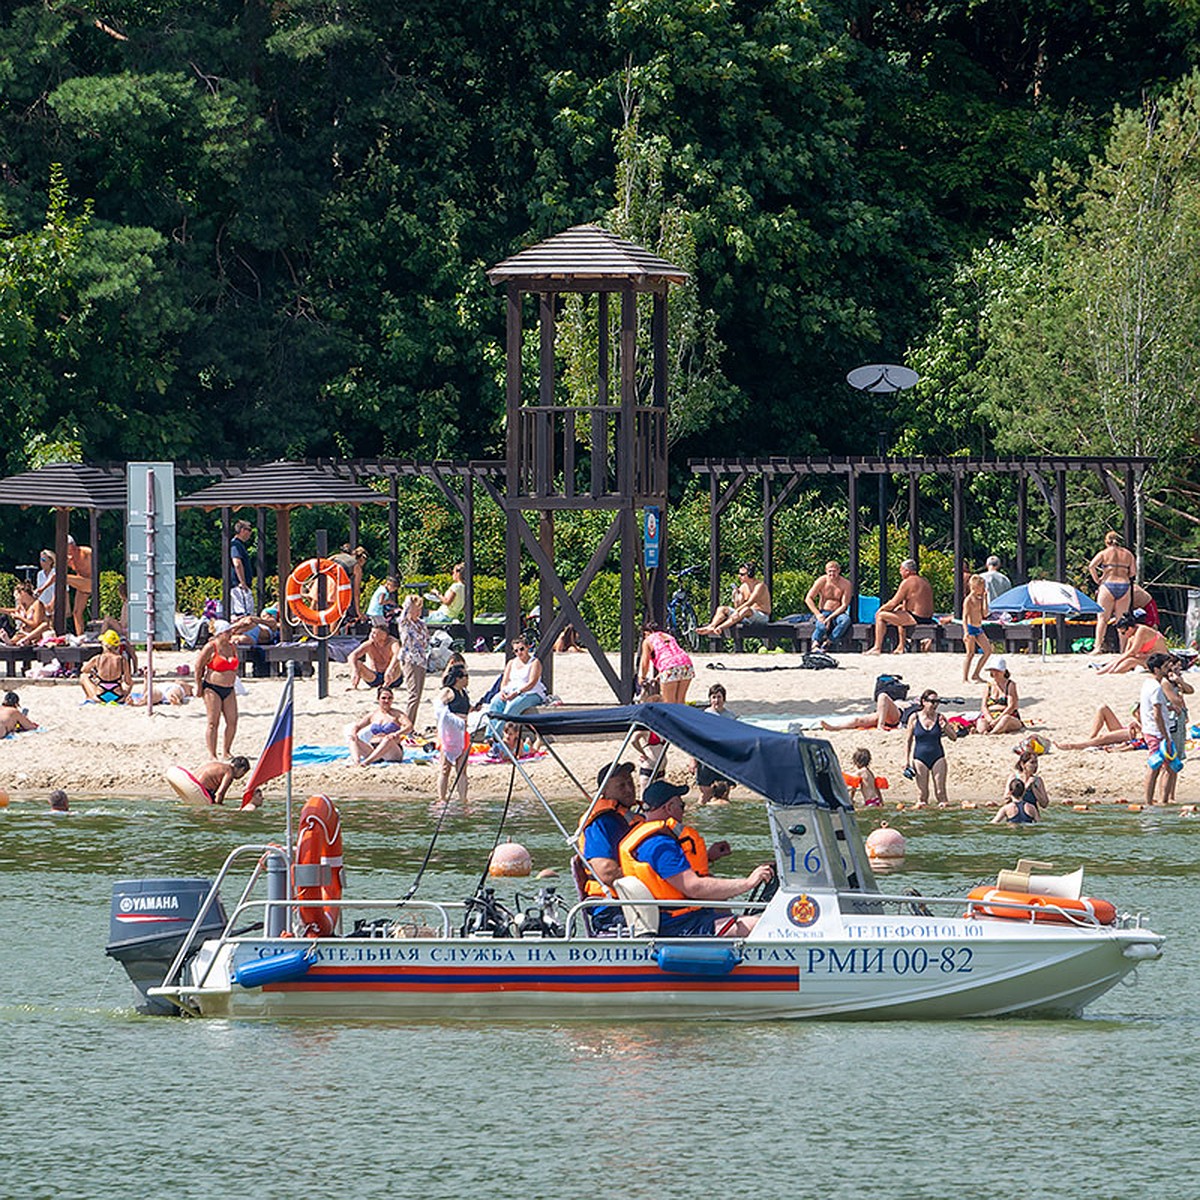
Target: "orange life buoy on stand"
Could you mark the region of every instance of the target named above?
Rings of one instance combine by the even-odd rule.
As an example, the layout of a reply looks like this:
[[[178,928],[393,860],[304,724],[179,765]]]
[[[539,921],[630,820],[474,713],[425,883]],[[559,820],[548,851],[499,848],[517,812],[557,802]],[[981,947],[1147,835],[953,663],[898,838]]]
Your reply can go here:
[[[299,825],[300,830],[293,871],[293,883],[295,899],[309,904],[299,907],[299,916],[304,925],[303,935],[313,937],[330,936],[338,924],[341,909],[315,906],[312,901],[336,901],[341,899],[344,881],[343,851],[339,812],[327,795],[311,796],[302,809]]]
[[[980,914],[1003,919],[1070,924],[1074,923],[1111,925],[1116,921],[1116,907],[1106,900],[1090,897],[1073,898],[1009,891],[982,885],[969,892],[968,897],[972,903],[966,915]],[[1011,905],[1024,905],[1030,908],[1008,907]]]
[[[340,564],[330,559],[314,558],[300,563],[289,576],[286,583],[285,598],[290,611],[300,622],[313,627],[335,627],[350,609],[353,597],[353,586],[348,574]],[[326,579],[326,603],[324,608],[318,610],[304,598],[304,588],[318,575]]]

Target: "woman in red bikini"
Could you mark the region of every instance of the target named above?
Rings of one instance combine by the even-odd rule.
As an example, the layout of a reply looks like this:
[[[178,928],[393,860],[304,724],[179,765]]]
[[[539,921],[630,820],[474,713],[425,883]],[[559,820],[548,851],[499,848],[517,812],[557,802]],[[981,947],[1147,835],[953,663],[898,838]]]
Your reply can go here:
[[[236,647],[232,641],[230,622],[219,620],[214,623],[211,639],[198,651],[193,670],[207,714],[206,745],[210,758],[217,759],[217,734],[222,716],[225,722],[223,758],[230,757],[238,722],[238,709],[236,685],[239,662]]]

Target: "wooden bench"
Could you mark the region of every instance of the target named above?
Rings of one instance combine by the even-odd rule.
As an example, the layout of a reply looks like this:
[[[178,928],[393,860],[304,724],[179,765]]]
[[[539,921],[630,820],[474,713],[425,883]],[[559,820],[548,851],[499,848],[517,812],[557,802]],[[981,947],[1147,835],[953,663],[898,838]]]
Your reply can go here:
[[[743,642],[747,639],[755,639],[773,648],[786,641],[793,650],[799,651],[801,625],[787,621],[769,621],[755,625],[737,624],[733,626],[731,631],[736,652],[743,652]],[[807,629],[807,641],[811,643],[812,626],[810,622]]]
[[[5,675],[10,678],[16,675],[16,666],[19,662],[26,668],[38,659],[37,648],[33,646],[1,646],[0,651],[0,663],[5,664]]]
[[[264,647],[244,646],[238,648],[239,660],[239,673],[244,675],[248,666],[256,676],[262,673],[254,668],[265,665],[267,674],[273,673],[286,674],[286,664],[290,661],[297,663],[297,675],[311,675],[318,656],[318,644],[314,642],[293,642],[270,645]]]
[[[954,652],[965,652],[965,637],[963,625],[958,621],[951,621],[940,625],[940,648]],[[993,651],[1007,650],[1006,639],[1006,625],[1000,622],[986,621],[983,627],[986,634],[993,646]]]
[[[56,660],[63,667],[71,668],[69,674],[78,675],[81,664],[102,652],[98,644],[75,646],[61,645],[38,646],[37,657],[41,663],[49,663]]]
[[[906,646],[909,652],[921,650],[921,642],[931,642],[930,649],[935,650],[946,648],[942,631],[944,627],[938,624],[922,623],[905,628]],[[874,645],[875,627],[873,622],[869,624],[860,622],[853,625],[841,643],[843,648],[864,651],[871,649]],[[896,643],[894,630],[890,626],[884,640],[885,650]]]

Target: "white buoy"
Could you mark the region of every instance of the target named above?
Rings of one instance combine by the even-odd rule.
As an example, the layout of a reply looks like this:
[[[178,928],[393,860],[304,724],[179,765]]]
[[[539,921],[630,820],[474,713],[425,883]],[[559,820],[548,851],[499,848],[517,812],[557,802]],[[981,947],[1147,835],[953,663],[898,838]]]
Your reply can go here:
[[[897,830],[890,827],[884,822],[869,834],[866,840],[867,855],[872,859],[894,860],[905,857],[906,851],[905,837]]]
[[[489,863],[489,874],[494,877],[526,877],[531,873],[532,867],[531,857],[527,849],[518,843],[506,842],[497,846],[492,853]]]

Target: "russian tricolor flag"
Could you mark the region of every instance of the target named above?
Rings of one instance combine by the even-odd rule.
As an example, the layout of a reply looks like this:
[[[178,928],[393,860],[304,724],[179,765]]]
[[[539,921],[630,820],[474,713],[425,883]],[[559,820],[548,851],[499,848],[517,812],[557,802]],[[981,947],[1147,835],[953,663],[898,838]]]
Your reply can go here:
[[[246,785],[243,797],[243,808],[248,803],[257,788],[273,779],[291,771],[292,767],[293,728],[294,716],[293,693],[294,677],[289,673],[267,741]]]

